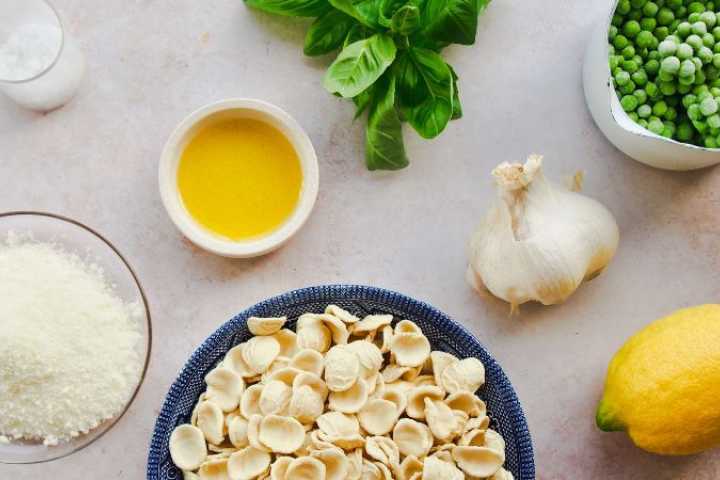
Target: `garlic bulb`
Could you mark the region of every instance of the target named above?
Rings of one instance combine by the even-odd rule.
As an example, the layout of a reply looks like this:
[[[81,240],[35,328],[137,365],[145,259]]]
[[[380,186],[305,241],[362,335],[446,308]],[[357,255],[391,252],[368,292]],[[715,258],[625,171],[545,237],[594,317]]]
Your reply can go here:
[[[542,156],[532,154],[524,165],[503,163],[492,171],[498,186],[499,198],[471,239],[468,281],[479,291],[483,286],[494,295],[510,303],[514,311],[522,302],[535,301],[548,305],[564,302],[584,281],[595,277],[605,268],[615,254],[619,239],[618,227],[611,213],[597,201],[546,181],[542,171]]]

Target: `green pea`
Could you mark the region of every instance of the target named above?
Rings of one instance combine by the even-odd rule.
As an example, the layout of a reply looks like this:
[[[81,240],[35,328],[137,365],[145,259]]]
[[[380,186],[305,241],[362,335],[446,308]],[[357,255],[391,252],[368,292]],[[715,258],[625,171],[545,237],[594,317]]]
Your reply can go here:
[[[688,20],[690,23],[694,23],[700,20],[700,13],[696,12],[695,12],[688,14]]]
[[[646,72],[649,76],[655,76],[659,70],[660,66],[660,63],[656,60],[651,59],[646,62],[644,67]]]
[[[718,111],[718,104],[716,100],[711,95],[700,102],[699,106],[701,114],[707,117],[714,114]]]
[[[713,46],[713,52],[716,53],[720,53],[720,41]]]
[[[631,10],[625,17],[626,21],[633,20],[638,21],[638,22],[642,19],[642,14],[641,10]]]
[[[679,77],[684,78],[694,76],[696,69],[695,64],[690,60],[683,60],[678,73]]]
[[[639,69],[639,70],[631,74],[631,78],[632,80],[637,86],[642,87],[647,84],[648,78],[647,74],[646,73],[643,69]]]
[[[638,71],[640,67],[639,66],[634,60],[626,60],[622,62],[622,69],[632,74]]]
[[[675,83],[673,82],[660,82],[659,88],[661,93],[666,96],[673,95],[677,92],[677,87]]]
[[[648,52],[648,59],[654,60],[658,60],[658,61],[662,58],[657,50],[652,50]]]
[[[701,85],[694,88],[693,91],[694,94],[699,97],[702,95],[706,95],[709,94],[709,87],[705,85]]]
[[[700,21],[698,21],[692,24],[692,33],[693,33],[697,35],[703,35],[708,32],[707,31],[707,26],[704,22]]]
[[[716,68],[713,64],[708,64],[704,69],[706,77],[709,81],[717,80],[715,79],[720,78],[720,69]]]
[[[629,45],[623,49],[621,53],[624,58],[624,59],[628,60],[632,59],[635,55],[636,53],[635,48],[631,45]]]
[[[703,45],[701,37],[695,34],[692,34],[686,38],[685,43],[686,43],[692,47],[695,51],[699,49]]]
[[[649,105],[645,104],[641,105],[637,108],[637,114],[639,118],[648,118],[650,117],[652,113],[652,109]]]
[[[691,59],[694,54],[693,48],[689,45],[686,42],[678,46],[676,54],[679,59],[682,60]],[[616,38],[617,42],[617,38],[621,37],[619,34]]]
[[[618,27],[622,26],[624,22],[624,18],[618,14],[614,14],[611,21],[611,25]]]
[[[657,23],[655,19],[653,18],[644,18],[640,20],[640,26],[642,31],[652,33],[653,30],[657,27]]]
[[[686,121],[679,124],[676,131],[677,138],[681,141],[686,142],[692,139],[694,132],[692,125]]]
[[[622,97],[622,98],[620,103],[625,112],[630,112],[635,110],[638,106],[638,102],[637,98],[633,95],[626,95]]]
[[[711,28],[715,26],[717,22],[717,19],[715,13],[711,11],[706,11],[700,14],[700,21],[701,21],[706,24],[707,28]]]
[[[696,2],[692,2],[688,5],[688,9],[691,13],[701,13],[705,11],[705,5],[698,1],[694,1]]]
[[[711,87],[709,92],[712,96],[716,98],[720,97],[720,88],[716,87]]]
[[[681,62],[678,57],[674,56],[670,56],[662,60],[661,65],[661,72],[673,75],[679,72]]]
[[[677,89],[678,93],[682,94],[686,94],[688,93],[692,90],[692,86],[694,82],[693,78],[693,82],[685,84],[681,82],[678,85]]]
[[[673,10],[675,10],[681,6],[683,5],[683,0],[666,0],[666,4],[665,5]]]
[[[673,11],[665,7],[659,9],[656,19],[659,25],[664,26],[670,25],[675,19]]]
[[[659,43],[658,47],[658,51],[663,58],[675,55],[678,49],[678,45],[671,41],[666,39]]]
[[[683,106],[687,109],[692,105],[697,103],[698,100],[696,95],[692,94],[688,94],[683,96],[682,101]]]
[[[716,129],[720,128],[720,117],[717,113],[708,117],[707,120],[708,126],[712,129]]]
[[[715,47],[714,46],[716,42],[714,35],[710,33],[706,33],[701,37],[702,39],[703,45],[709,48]]]
[[[663,26],[656,28],[653,33],[656,38],[660,41],[664,40],[670,33],[668,28],[664,26]]]
[[[624,35],[620,34],[617,34],[613,41],[613,45],[614,45],[616,49],[621,50],[628,46],[629,44],[629,40]]]
[[[664,116],[665,119],[669,121],[673,121],[677,119],[678,117],[678,111],[676,107],[669,106]]]
[[[701,70],[697,70],[695,76],[695,80],[694,84],[697,85],[704,85],[706,82],[706,77],[703,71]]]
[[[645,92],[647,93],[649,98],[653,99],[658,97],[660,93],[659,88],[656,83],[652,82],[648,82],[646,86],[645,87]]]
[[[677,27],[676,32],[681,38],[685,38],[692,33],[692,25],[688,22],[681,22]]]
[[[629,82],[619,88],[621,93],[625,95],[628,95],[633,93],[636,88],[636,86],[632,80],[629,81]]]
[[[655,17],[658,12],[659,8],[657,4],[653,1],[649,1],[643,6],[642,11],[643,15],[647,17]]]
[[[644,49],[652,46],[653,44],[654,37],[651,31],[644,30],[638,34],[636,38],[636,42],[637,46]]]
[[[697,54],[697,58],[704,64],[708,64],[712,62],[714,57],[713,53],[711,49],[705,46],[704,46],[699,49],[699,50]]]
[[[614,77],[616,85],[621,86],[622,86],[630,82],[631,78],[630,73],[620,70]]]
[[[712,32],[711,32],[714,37],[716,41],[720,41],[720,26],[717,26],[712,29]]]
[[[675,14],[676,18],[686,18],[688,11],[687,9],[684,5],[675,10]]]
[[[648,126],[647,128],[652,132],[659,135],[662,133],[665,127],[664,123],[659,118],[655,117],[651,117],[648,122]]]
[[[638,100],[638,105],[643,105],[647,103],[648,97],[647,93],[643,90],[642,89],[638,89],[633,92],[633,94]]]
[[[702,113],[701,113],[699,104],[692,104],[694,105],[690,105],[687,109],[687,113],[688,117],[689,118],[694,121],[700,120],[702,117]]]
[[[667,111],[668,107],[665,101],[660,101],[655,103],[653,107],[653,114],[658,117],[660,117],[664,116]]]
[[[623,28],[623,34],[629,38],[633,38],[641,31],[641,27],[638,21],[632,20],[626,22]],[[701,22],[697,23],[705,26],[705,24]]]
[[[646,129],[647,129],[648,125],[648,124],[647,120],[641,118],[635,119],[633,119],[633,115],[631,114],[630,113],[630,118],[634,120],[637,124]],[[638,115],[634,112],[631,112],[636,116]]]
[[[696,66],[696,70],[701,70],[703,66],[703,64],[701,60],[697,57],[694,57],[690,59],[695,65]]]
[[[714,137],[705,137],[704,140],[704,146],[707,148],[717,148],[717,143]]]
[[[690,87],[694,85],[695,85],[696,75],[696,74],[691,76],[685,77],[679,77],[678,80],[679,85],[678,86]],[[685,88],[682,90],[685,90],[689,91],[689,88]]]
[[[627,15],[631,10],[631,4],[629,0],[620,0],[615,11],[621,15]]]

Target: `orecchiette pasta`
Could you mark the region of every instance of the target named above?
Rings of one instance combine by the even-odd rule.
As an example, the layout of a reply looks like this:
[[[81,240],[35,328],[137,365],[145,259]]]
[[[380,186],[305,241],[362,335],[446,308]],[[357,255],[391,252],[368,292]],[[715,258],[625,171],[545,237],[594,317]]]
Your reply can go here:
[[[485,403],[474,393],[485,383],[485,367],[475,358],[460,359],[447,352],[431,351],[430,343],[418,325],[406,319],[395,323],[391,315],[377,314],[361,318],[336,305],[328,305],[323,313],[305,313],[297,319],[296,333],[286,327],[287,317],[247,319],[253,338],[230,349],[223,360],[205,376],[207,387],[193,410],[189,424],[179,425],[170,436],[170,456],[186,480],[454,480],[464,479],[515,480],[502,466],[505,460],[505,441],[490,425]]]

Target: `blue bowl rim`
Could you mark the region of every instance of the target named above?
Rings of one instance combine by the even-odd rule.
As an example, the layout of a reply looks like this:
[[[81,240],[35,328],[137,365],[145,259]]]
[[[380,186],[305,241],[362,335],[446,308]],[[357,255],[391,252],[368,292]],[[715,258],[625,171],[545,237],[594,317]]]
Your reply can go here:
[[[508,411],[518,447],[518,454],[522,460],[520,466],[521,476],[518,480],[535,480],[534,454],[531,437],[525,416],[516,393],[508,377],[480,341],[461,324],[431,305],[395,291],[372,286],[345,284],[331,284],[299,288],[267,299],[255,304],[232,317],[211,334],[193,353],[184,366],[168,392],[154,427],[149,451],[147,467],[147,480],[159,480],[156,474],[161,460],[159,452],[162,448],[163,438],[160,432],[166,428],[175,403],[174,399],[180,395],[187,382],[188,378],[192,373],[191,367],[196,358],[201,358],[212,350],[216,339],[235,333],[238,325],[244,322],[257,311],[276,304],[303,298],[308,302],[326,300],[328,296],[336,297],[351,296],[359,300],[383,297],[395,304],[405,303],[419,310],[423,310],[429,314],[441,318],[457,328],[462,336],[466,336],[490,357],[495,364],[499,375],[503,399]]]

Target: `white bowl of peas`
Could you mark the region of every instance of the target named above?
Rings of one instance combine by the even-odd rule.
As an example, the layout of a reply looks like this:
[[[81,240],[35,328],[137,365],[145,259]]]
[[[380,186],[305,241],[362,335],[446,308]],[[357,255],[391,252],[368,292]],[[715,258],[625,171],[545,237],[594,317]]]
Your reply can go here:
[[[583,76],[585,94],[589,109],[599,128],[614,145],[629,156],[650,166],[671,170],[693,170],[720,163],[720,0],[715,1],[663,0],[615,0],[608,18],[603,20],[594,31],[585,58]]]

